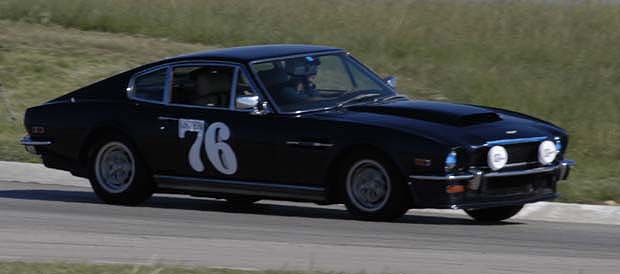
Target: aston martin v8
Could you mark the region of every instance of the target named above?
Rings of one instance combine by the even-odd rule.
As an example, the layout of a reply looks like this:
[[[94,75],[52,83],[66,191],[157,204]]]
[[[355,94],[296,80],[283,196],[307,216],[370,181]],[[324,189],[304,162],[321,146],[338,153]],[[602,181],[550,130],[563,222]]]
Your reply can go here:
[[[568,143],[567,132],[551,123],[519,113],[499,108],[412,99],[397,93],[395,77],[382,78],[345,50],[331,47],[303,45],[263,45],[222,49],[178,56],[137,67],[69,93],[26,111],[24,124],[28,133],[21,141],[28,151],[40,155],[46,167],[69,171],[76,176],[88,178],[97,196],[106,203],[132,205],[141,203],[155,193],[176,193],[224,199],[238,205],[250,204],[261,199],[273,199],[314,202],[320,204],[344,203],[353,216],[367,220],[387,220],[398,218],[411,208],[431,208],[462,209],[478,221],[498,221],[512,217],[527,203],[557,198],[556,183],[567,178],[573,162],[564,158]]]

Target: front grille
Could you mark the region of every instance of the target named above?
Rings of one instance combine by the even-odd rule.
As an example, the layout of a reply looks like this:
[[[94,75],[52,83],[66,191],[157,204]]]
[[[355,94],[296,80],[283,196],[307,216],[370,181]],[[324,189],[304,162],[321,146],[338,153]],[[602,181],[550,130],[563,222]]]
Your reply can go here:
[[[508,154],[508,165],[518,163],[538,163],[538,150],[539,142],[530,142],[528,143],[523,143],[504,145],[503,147],[507,150]],[[487,155],[490,148],[485,146],[477,149],[473,152],[472,157],[470,161],[470,166],[477,167],[487,167]]]
[[[521,144],[516,144],[505,146],[508,153],[508,164],[514,163],[529,162],[533,162],[538,160],[538,149],[539,143],[523,143]]]

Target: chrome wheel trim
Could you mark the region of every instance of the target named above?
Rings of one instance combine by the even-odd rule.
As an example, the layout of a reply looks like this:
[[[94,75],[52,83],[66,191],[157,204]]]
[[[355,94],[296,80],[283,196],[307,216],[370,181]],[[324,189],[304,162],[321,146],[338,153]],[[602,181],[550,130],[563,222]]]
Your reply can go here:
[[[128,189],[132,182],[135,176],[135,160],[131,151],[127,146],[119,142],[110,142],[101,147],[98,152],[95,163],[95,173],[98,184],[105,190],[110,193],[121,193]]]
[[[357,162],[349,169],[346,179],[346,188],[347,194],[351,202],[360,210],[368,212],[375,212],[383,208],[389,199],[391,191],[391,183],[387,172],[383,166],[374,160],[365,159]]]

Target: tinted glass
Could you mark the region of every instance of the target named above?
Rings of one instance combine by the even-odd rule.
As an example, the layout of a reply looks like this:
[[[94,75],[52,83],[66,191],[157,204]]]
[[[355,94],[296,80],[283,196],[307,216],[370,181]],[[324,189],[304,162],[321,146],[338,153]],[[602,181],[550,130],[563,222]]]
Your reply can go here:
[[[165,85],[166,79],[167,69],[162,69],[151,73],[137,77],[134,84],[134,95],[136,98],[153,101],[163,101],[164,95]]]
[[[171,98],[171,103],[186,105],[212,107],[229,107],[230,103],[230,97],[234,68],[223,66],[189,66],[187,67],[177,67],[173,69],[172,87]]]

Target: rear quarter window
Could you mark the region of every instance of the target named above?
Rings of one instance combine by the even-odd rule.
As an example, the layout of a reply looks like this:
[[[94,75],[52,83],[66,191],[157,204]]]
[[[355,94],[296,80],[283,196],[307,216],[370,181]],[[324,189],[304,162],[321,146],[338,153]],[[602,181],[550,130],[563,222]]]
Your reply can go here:
[[[133,96],[138,99],[153,101],[163,101],[167,74],[167,69],[164,68],[147,74],[136,77],[134,83],[133,92]]]

